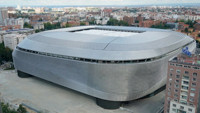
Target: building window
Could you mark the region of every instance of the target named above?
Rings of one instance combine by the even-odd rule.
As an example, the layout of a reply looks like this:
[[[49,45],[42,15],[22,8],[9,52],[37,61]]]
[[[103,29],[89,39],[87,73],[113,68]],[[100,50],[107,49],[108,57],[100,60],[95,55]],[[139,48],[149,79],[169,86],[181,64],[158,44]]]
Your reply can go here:
[[[189,103],[190,106],[195,106],[191,103]]]
[[[190,93],[190,96],[193,97],[196,95],[194,93]]]
[[[176,112],[176,109],[173,108],[172,111]]]
[[[185,74],[189,74],[189,72],[187,71],[185,71]]]
[[[178,98],[178,95],[176,94],[174,94],[174,97]]]
[[[171,73],[174,69],[172,68],[170,68]]]
[[[189,80],[189,76],[183,76],[183,79]]]
[[[176,70],[176,73],[180,73],[181,71],[180,70]]]
[[[179,88],[179,85],[177,84],[176,83],[174,87],[176,88]]]
[[[192,112],[192,109],[190,108],[188,108],[188,111]]]
[[[196,83],[192,83],[192,87],[196,87]]]
[[[171,96],[171,92],[168,92],[168,95]]]
[[[193,76],[196,77],[197,77],[197,73],[193,73]]]
[[[181,94],[188,95],[188,92],[185,91],[181,91]]]
[[[176,107],[176,104],[173,104],[173,107]]]
[[[180,106],[180,109],[184,109],[184,107],[182,106]]]
[[[188,99],[192,102],[194,102],[194,98],[192,98]]]
[[[182,67],[182,65],[180,64],[176,64],[177,67]]]
[[[172,86],[172,83],[169,83],[169,87]]]
[[[168,88],[168,91],[171,91],[171,88]]]
[[[181,98],[187,100],[187,96],[182,95]]]
[[[169,64],[174,66],[174,64],[172,63]]]
[[[178,91],[178,89],[173,90],[177,93]]]
[[[186,105],[187,105],[187,101],[185,101],[181,100],[180,103]]]
[[[182,86],[182,89],[188,90],[188,87],[184,86]]]
[[[172,78],[169,78],[169,82],[173,81],[172,80]]]
[[[171,78],[173,74],[172,73],[168,74],[170,75]]]
[[[178,102],[178,100],[176,99],[173,100],[176,102]]]
[[[187,81],[183,81],[183,84],[188,85],[189,85],[189,82]]]
[[[193,81],[196,81],[196,78],[193,78]]]
[[[195,88],[191,88],[191,91],[195,91]]]
[[[200,69],[197,67],[193,67],[193,69]]]
[[[176,75],[176,78],[180,78],[180,75]]]
[[[179,83],[179,80],[176,80],[176,83]]]

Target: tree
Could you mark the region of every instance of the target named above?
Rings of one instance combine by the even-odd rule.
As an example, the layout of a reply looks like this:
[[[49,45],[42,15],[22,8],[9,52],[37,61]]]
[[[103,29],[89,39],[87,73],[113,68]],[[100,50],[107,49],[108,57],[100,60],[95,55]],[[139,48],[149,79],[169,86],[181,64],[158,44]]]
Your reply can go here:
[[[188,32],[188,28],[185,28],[184,32],[185,31],[187,34]]]
[[[13,109],[10,108],[8,102],[7,104],[1,103],[0,102],[2,109],[2,113],[26,113],[27,112],[25,108],[21,105],[19,107],[17,110],[17,111]]]
[[[110,18],[110,19],[107,23],[107,25],[118,26],[128,26],[128,23],[122,20],[118,21],[117,19]]]
[[[26,21],[24,24],[24,28],[32,28],[31,24],[28,24]]]
[[[43,21],[42,17],[41,19],[40,17],[39,21]]]
[[[66,23],[65,27],[68,28],[66,27],[70,27],[72,26],[68,23]]]
[[[12,50],[6,47],[5,49],[4,44],[5,43],[1,43],[0,46],[0,64],[4,61],[8,62],[9,61],[13,62],[11,61],[13,61],[12,56]]]
[[[61,28],[60,22],[55,23],[57,24],[52,24],[49,22],[45,23],[44,24],[44,29],[47,30],[56,29]]]
[[[135,23],[139,23],[139,21],[137,20],[135,20]]]
[[[38,29],[36,29],[35,32],[36,33],[40,32],[40,30]]]
[[[81,22],[80,25],[82,26],[86,25],[85,22]]]
[[[119,26],[129,26],[129,24],[127,22],[120,20],[118,23]]]
[[[25,108],[20,104],[18,109],[16,110],[20,113],[26,113],[27,112]]]
[[[9,108],[9,104],[7,104],[1,103],[2,111],[4,113],[19,113],[13,109],[11,109]]]
[[[89,22],[90,25],[95,25],[95,20],[94,19],[90,21]]]
[[[45,23],[44,24],[44,28],[45,30],[49,30],[53,29],[52,24],[49,22]]]
[[[155,28],[164,29],[169,29],[170,27],[165,24],[160,23],[159,25],[152,25],[151,28]]]
[[[107,25],[112,25],[117,26],[118,24],[118,20],[112,18],[111,17],[107,23]]]

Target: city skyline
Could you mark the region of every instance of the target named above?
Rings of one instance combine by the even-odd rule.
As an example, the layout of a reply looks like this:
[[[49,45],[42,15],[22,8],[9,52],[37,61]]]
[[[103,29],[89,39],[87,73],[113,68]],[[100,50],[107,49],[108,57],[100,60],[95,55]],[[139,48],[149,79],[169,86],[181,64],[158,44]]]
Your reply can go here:
[[[75,0],[58,0],[60,1],[52,0],[8,0],[1,0],[0,2],[1,6],[15,6],[19,5],[24,6],[43,6],[48,5],[46,6],[56,5],[60,6],[63,5],[76,6],[76,5],[80,6],[85,5],[151,5],[164,4],[162,5],[169,4],[187,4],[196,3],[200,3],[200,1],[198,0],[189,0],[191,1],[185,0],[176,0],[178,1],[172,0],[142,0],[138,1],[126,0],[79,0],[73,1]]]

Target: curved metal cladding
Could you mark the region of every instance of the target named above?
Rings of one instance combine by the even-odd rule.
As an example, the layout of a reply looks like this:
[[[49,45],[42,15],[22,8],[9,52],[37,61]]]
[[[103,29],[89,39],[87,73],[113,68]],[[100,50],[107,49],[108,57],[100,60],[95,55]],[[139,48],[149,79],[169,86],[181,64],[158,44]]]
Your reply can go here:
[[[16,69],[38,77],[58,84],[84,93],[102,99],[114,101],[127,101],[137,99],[153,92],[165,84],[167,73],[167,63],[170,58],[180,53],[183,47],[187,46],[191,51],[195,49],[196,45],[195,41],[189,37],[185,35],[171,31],[166,31],[153,29],[139,28],[125,27],[91,26],[85,27],[77,27],[66,29],[62,29],[35,34],[27,38],[21,43],[18,46],[13,53],[14,64]],[[95,35],[90,35],[67,32],[70,31],[84,29],[90,29],[88,28],[102,29],[136,31],[141,32],[132,36],[124,37],[103,36]]]

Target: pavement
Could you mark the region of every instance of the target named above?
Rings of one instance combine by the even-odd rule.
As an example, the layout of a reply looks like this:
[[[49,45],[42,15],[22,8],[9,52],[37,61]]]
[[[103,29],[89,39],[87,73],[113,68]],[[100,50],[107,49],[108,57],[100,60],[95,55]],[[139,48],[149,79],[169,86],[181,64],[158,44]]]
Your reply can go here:
[[[43,113],[158,113],[156,112],[163,108],[164,101],[165,91],[163,91],[156,95],[152,97],[138,100],[132,101],[115,110],[107,110],[100,107],[96,105],[95,100],[95,98],[78,92],[52,83],[35,77],[25,78],[19,78],[14,70],[10,70],[4,71],[0,70],[0,99],[11,104],[12,106],[16,107],[20,104],[22,104],[34,109]]]

